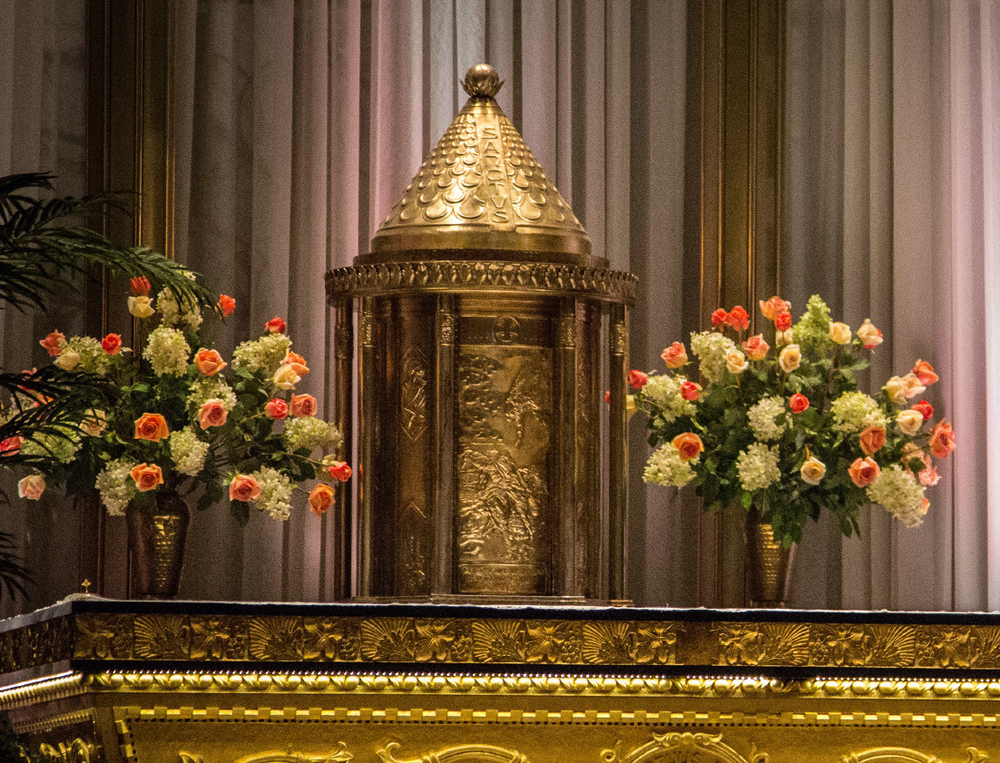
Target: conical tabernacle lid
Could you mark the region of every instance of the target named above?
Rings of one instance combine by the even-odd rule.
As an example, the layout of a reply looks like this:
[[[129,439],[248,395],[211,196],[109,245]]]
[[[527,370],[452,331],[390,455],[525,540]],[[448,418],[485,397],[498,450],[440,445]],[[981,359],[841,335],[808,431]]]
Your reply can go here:
[[[590,256],[591,243],[583,227],[527,147],[516,129],[494,99],[502,83],[493,67],[481,63],[471,68],[462,84],[470,98],[421,167],[372,240],[372,253],[356,258],[359,263],[420,259],[471,257],[490,259],[518,259],[602,266],[607,262]]]

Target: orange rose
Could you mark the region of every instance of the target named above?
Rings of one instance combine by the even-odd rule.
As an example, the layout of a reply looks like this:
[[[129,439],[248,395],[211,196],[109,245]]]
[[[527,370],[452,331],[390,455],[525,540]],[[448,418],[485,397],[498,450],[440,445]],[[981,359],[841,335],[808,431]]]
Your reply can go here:
[[[935,383],[939,380],[939,376],[935,372],[933,367],[930,363],[918,359],[913,369],[912,373],[916,375],[921,385],[926,386]]]
[[[718,308],[711,314],[711,322],[715,327],[720,329],[728,323],[729,317],[729,313],[722,308]]]
[[[674,342],[672,345],[664,349],[661,356],[668,368],[680,368],[687,364],[689,359],[687,355],[685,346],[680,342]]]
[[[285,357],[280,364],[284,366],[289,366],[300,376],[308,375],[309,371],[305,358],[299,354],[289,350]]]
[[[775,326],[776,330],[782,333],[791,330],[792,317],[790,312],[779,312],[775,317]],[[791,343],[789,339],[785,344]]]
[[[194,355],[194,363],[199,372],[207,376],[213,376],[229,365],[224,362],[221,355],[215,349],[202,348]]]
[[[147,412],[142,414],[140,418],[135,421],[135,438],[138,439],[148,440],[156,442],[169,436],[169,431],[164,417],[160,414]]]
[[[255,478],[251,475],[237,474],[230,484],[229,494],[230,500],[247,501],[253,500],[257,498],[261,495],[261,489]]]
[[[164,483],[161,467],[155,464],[151,465],[146,463],[143,463],[138,465],[131,470],[130,475],[134,481],[137,489],[141,492],[145,492],[151,490]]]
[[[862,488],[866,487],[877,478],[880,472],[880,468],[876,462],[869,457],[856,459],[851,465],[848,470],[852,481],[857,487]]]
[[[286,325],[284,320],[278,316],[274,316],[273,318],[265,323],[265,330],[270,333],[284,333],[286,330]]]
[[[633,369],[628,372],[627,379],[628,384],[632,389],[637,390],[642,389],[648,381],[648,376],[646,373]]]
[[[309,494],[308,501],[311,511],[318,516],[322,516],[327,511],[334,505],[334,489],[328,485],[322,484],[317,484]]]
[[[122,348],[122,340],[119,334],[113,333],[109,333],[101,342],[102,347],[107,355],[115,355],[119,354]]]
[[[769,320],[774,321],[779,313],[791,311],[791,303],[776,296],[775,296],[766,301],[759,301],[759,305],[764,317]]]
[[[761,360],[765,358],[770,348],[769,344],[764,340],[763,335],[759,334],[750,337],[742,343],[743,350],[750,359],[756,361]]]
[[[794,393],[789,399],[789,406],[793,414],[798,414],[808,409],[810,405],[810,402],[806,396],[800,393]]]
[[[199,424],[203,430],[208,428],[221,426],[226,423],[228,414],[221,399],[214,398],[206,401],[200,408],[198,414],[198,418]]]
[[[749,315],[745,309],[741,306],[737,305],[729,312],[727,322],[733,329],[739,331],[746,330],[749,325]]]
[[[695,460],[704,449],[703,441],[696,433],[686,432],[675,437],[671,442],[672,446],[677,449],[683,461]]]
[[[279,398],[273,398],[266,403],[265,408],[266,415],[270,418],[278,420],[281,420],[286,418],[288,414],[288,407],[286,402]]]
[[[147,295],[151,289],[151,285],[148,279],[143,276],[130,278],[130,282],[131,294],[134,296]]]
[[[329,464],[328,470],[331,477],[345,483],[351,477],[352,473],[351,467],[346,462],[340,461],[334,461]]]
[[[308,394],[297,395],[293,394],[291,398],[290,410],[293,417],[314,416],[317,411],[317,403],[316,398]]]
[[[223,294],[219,296],[218,307],[223,316],[228,316],[234,312],[236,305],[235,299],[228,295]]]
[[[861,448],[866,456],[871,456],[883,447],[886,441],[886,429],[880,426],[869,426],[860,433],[859,438]]]
[[[59,355],[61,350],[65,343],[65,335],[58,331],[53,331],[38,343],[46,349],[50,357],[55,357]]]
[[[956,448],[955,436],[952,426],[947,422],[942,420],[933,428],[929,445],[930,450],[933,455],[938,458],[944,458]]]

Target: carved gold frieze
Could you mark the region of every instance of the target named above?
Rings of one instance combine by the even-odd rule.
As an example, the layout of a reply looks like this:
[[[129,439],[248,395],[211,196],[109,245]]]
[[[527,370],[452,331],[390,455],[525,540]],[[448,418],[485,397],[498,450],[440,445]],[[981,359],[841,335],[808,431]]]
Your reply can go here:
[[[326,276],[327,290],[331,298],[341,295],[366,296],[383,296],[415,289],[455,291],[466,289],[480,292],[559,293],[568,296],[582,296],[630,303],[634,302],[637,279],[632,274],[604,269],[562,264],[526,262],[496,262],[469,260],[434,260],[422,262],[391,262],[374,265],[358,265],[329,271]],[[362,325],[362,337],[367,336]]]
[[[61,742],[54,744],[44,743],[39,746],[39,752],[48,761],[57,761],[61,763],[90,763],[97,760],[96,753],[96,746],[80,738],[76,738],[67,742]]]
[[[1000,670],[1000,626],[975,625],[713,621],[560,618],[557,610],[549,610],[553,616],[536,618],[472,617],[381,617],[302,615],[77,612],[0,633],[0,668],[6,673],[66,661],[102,661],[226,663],[245,662],[415,662],[468,664],[474,662],[606,666],[670,665],[719,668],[902,669],[922,674],[969,670],[984,674]],[[501,510],[499,503],[471,516],[458,537],[488,541],[490,522],[515,521],[489,512]]]

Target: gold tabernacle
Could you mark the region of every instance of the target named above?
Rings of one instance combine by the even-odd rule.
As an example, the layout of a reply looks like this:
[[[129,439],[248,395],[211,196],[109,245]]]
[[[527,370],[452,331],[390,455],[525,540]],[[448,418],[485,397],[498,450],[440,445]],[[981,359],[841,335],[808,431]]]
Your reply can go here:
[[[348,495],[338,502],[339,597],[497,601],[622,599],[623,591],[625,424],[625,376],[627,361],[627,306],[634,298],[635,278],[609,269],[607,260],[594,256],[584,229],[493,98],[502,84],[492,67],[477,64],[462,83],[470,97],[372,240],[371,252],[355,257],[355,265],[327,274],[328,298],[334,309],[338,423],[350,444],[354,414],[352,390],[355,312],[358,316],[360,490],[355,534]],[[604,378],[610,391],[610,422],[602,427]],[[601,485],[602,457],[607,459],[608,482]]]

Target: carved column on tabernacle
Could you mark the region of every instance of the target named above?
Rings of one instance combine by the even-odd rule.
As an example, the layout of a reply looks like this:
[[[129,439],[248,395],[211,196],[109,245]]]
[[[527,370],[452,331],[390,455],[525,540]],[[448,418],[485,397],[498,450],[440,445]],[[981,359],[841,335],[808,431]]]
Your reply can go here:
[[[354,265],[327,273],[328,294],[340,329],[352,330],[356,312],[362,322],[359,363],[360,397],[358,448],[362,476],[353,526],[345,522],[342,533],[358,539],[356,561],[336,590],[359,599],[463,601],[606,601],[623,599],[624,440],[619,423],[625,420],[623,329],[635,289],[634,276],[610,270],[606,259],[593,256],[586,232],[493,98],[503,83],[491,66],[481,64],[470,69],[462,85],[470,97],[371,241],[371,251],[355,258]],[[349,389],[338,387],[344,427],[351,423]],[[604,404],[602,375],[612,373],[610,406]],[[602,447],[610,469],[606,482],[601,480]]]

